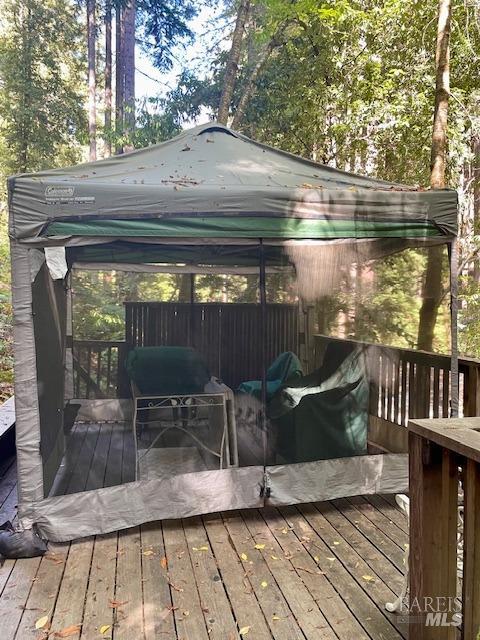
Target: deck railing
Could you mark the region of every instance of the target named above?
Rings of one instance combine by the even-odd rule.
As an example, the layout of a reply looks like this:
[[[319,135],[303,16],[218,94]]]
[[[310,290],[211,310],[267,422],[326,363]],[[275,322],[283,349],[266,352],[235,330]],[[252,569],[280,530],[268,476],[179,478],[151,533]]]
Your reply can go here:
[[[367,349],[371,381],[370,412],[373,429],[381,429],[386,423],[406,427],[409,419],[414,418],[450,417],[450,358],[444,355],[401,348],[390,347],[349,340],[354,345],[364,345]],[[103,398],[124,397],[128,392],[128,383],[123,365],[128,347],[125,341],[75,340],[73,344],[74,362],[74,391],[77,398]],[[480,416],[480,360],[469,358],[459,358],[460,387],[460,416]],[[341,340],[316,334],[313,338],[314,356],[311,367],[319,364],[329,343]],[[406,433],[402,437],[406,447]]]
[[[480,630],[480,418],[440,420],[414,420],[409,423],[410,499],[410,609],[407,613],[414,615],[408,633],[417,640],[447,640],[458,637],[456,629],[462,627],[462,640],[479,640]]]
[[[126,378],[123,365],[126,352],[126,343],[122,341],[84,340],[74,340],[73,349],[74,394],[76,398],[110,398],[123,397],[127,394],[125,388]]]
[[[410,418],[427,418],[450,417],[451,371],[451,363],[450,356],[404,348],[390,347],[363,342],[333,338],[317,334],[314,338],[315,350],[315,362],[321,361],[327,345],[332,342],[338,341],[365,346],[368,357],[369,375],[371,379],[370,414],[380,419],[406,427]],[[459,361],[459,378],[460,394],[459,405],[460,416],[475,416],[480,414],[480,360],[461,357]]]

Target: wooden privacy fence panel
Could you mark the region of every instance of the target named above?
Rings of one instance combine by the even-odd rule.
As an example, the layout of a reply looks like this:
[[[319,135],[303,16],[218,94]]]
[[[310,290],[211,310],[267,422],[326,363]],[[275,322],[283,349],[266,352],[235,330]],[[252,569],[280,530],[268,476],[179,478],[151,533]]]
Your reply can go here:
[[[235,388],[243,381],[262,378],[262,312],[259,304],[236,303],[199,303],[131,302],[125,304],[126,310],[125,334],[128,349],[138,346],[191,346],[200,352],[207,363],[212,374],[220,378],[230,387]],[[266,359],[267,367],[283,351],[292,351],[298,354],[299,340],[299,311],[297,305],[277,304],[266,304]]]
[[[320,362],[328,344],[335,342],[347,342],[364,348],[367,358],[367,367],[370,380],[370,414],[382,420],[406,427],[410,418],[445,418],[450,416],[451,372],[451,361],[449,356],[410,349],[397,348],[356,341],[333,338],[317,334],[314,338],[315,362]],[[480,414],[480,395],[479,383],[480,361],[469,358],[459,358],[459,374],[460,392],[459,405],[460,415],[475,416]]]

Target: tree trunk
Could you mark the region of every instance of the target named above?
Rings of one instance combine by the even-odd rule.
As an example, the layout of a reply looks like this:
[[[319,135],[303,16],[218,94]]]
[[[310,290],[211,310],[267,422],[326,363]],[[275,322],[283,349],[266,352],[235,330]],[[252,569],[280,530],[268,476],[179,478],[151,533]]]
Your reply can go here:
[[[436,52],[436,79],[435,102],[431,156],[431,171],[430,184],[431,188],[445,188],[446,149],[447,145],[447,132],[448,106],[450,90],[450,83],[449,79],[450,71],[449,65],[450,51],[449,41],[450,37],[451,5],[451,0],[439,0],[439,7]]]
[[[436,80],[435,103],[431,155],[431,170],[430,185],[432,189],[445,188],[445,178],[447,135],[448,105],[450,88],[449,77],[449,48],[451,12],[451,0],[439,0],[436,52]],[[419,349],[431,351],[433,347],[434,331],[439,307],[442,297],[442,265],[443,247],[435,246],[428,249],[427,267],[422,296],[417,345]]]
[[[32,40],[34,27],[31,4],[26,2],[26,6],[20,5],[19,10],[19,14],[21,26],[22,45],[21,50],[21,70],[20,72],[23,76],[21,82],[22,101],[24,107],[19,114],[19,127],[18,154],[15,160],[15,169],[20,173],[26,173],[29,169],[29,156],[31,137],[31,107],[30,90],[32,79],[33,62],[32,49]]]
[[[243,35],[244,29],[250,6],[250,0],[241,0],[238,10],[235,27],[232,39],[232,43],[226,67],[222,92],[221,94],[217,116],[217,121],[222,124],[227,125],[230,106],[232,99],[236,82],[242,46]]]
[[[475,235],[480,235],[480,135],[475,135],[472,143],[473,159],[472,173],[473,185],[473,231]],[[478,254],[474,257],[474,278],[476,283],[480,285],[480,260]]]
[[[179,288],[178,301],[181,302],[190,302],[192,293],[192,279],[190,274],[182,274],[178,276],[180,280],[179,284]]]
[[[105,152],[106,156],[111,156],[112,149],[111,140],[112,116],[112,7],[111,0],[106,0],[105,11],[105,83],[104,106],[105,110],[104,117],[105,141]]]
[[[123,12],[119,4],[116,8],[116,18],[115,22],[116,36],[115,74],[116,72],[115,85],[115,116],[116,120],[115,125],[116,139],[116,154],[123,154],[123,146],[120,138],[123,136],[124,122],[124,32]]]
[[[133,145],[132,141],[135,125],[135,10],[135,0],[129,0],[124,9],[124,76],[124,113],[125,133],[129,140],[125,146],[126,151],[133,150]]]
[[[96,160],[96,32],[96,20],[95,16],[96,12],[95,0],[87,0],[87,41],[88,71],[88,121],[89,143],[89,157],[90,161]]]
[[[255,92],[255,84],[260,73],[272,52],[275,46],[274,40],[272,39],[264,50],[253,68],[251,73],[245,86],[242,94],[238,103],[232,123],[232,128],[235,129],[240,128],[243,119],[249,102]]]

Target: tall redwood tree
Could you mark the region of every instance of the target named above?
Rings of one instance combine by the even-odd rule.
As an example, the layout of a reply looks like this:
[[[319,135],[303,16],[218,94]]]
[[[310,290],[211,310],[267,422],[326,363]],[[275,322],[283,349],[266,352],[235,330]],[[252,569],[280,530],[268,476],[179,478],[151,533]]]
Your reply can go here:
[[[450,36],[451,14],[451,0],[439,0],[436,52],[436,79],[435,104],[431,153],[431,168],[430,185],[432,189],[445,188],[447,138],[448,108],[450,89]],[[434,333],[439,307],[442,297],[442,268],[443,246],[429,247],[428,254],[427,267],[422,296],[423,301],[421,309],[417,344],[419,349],[431,351],[433,347]]]

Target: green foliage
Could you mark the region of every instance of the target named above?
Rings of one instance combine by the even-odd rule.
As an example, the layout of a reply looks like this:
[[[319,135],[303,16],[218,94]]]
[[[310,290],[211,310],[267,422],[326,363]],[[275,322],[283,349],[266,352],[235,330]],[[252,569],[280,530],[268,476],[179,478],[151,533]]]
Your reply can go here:
[[[355,339],[407,348],[415,348],[417,342],[419,315],[421,300],[422,285],[426,267],[426,252],[422,250],[405,250],[399,253],[374,262],[371,266],[363,269],[360,274],[366,281],[366,285],[359,281],[354,302],[355,316],[354,333]],[[449,349],[449,326],[448,310],[445,303],[441,309],[439,327],[435,339],[434,350],[446,353]],[[447,257],[445,252],[444,275],[448,274]],[[445,287],[449,284],[445,276]]]
[[[272,37],[280,40],[258,77],[241,128],[252,137],[294,153],[343,169],[405,183],[427,185],[429,181],[430,157],[435,81],[434,70],[437,3],[417,0],[296,0],[264,0],[256,3],[254,19],[250,23],[232,106],[233,113],[261,50]],[[471,146],[473,137],[480,134],[480,105],[478,2],[469,3],[453,0],[451,51],[451,94],[449,118],[448,184],[460,189],[462,213],[461,261],[479,250],[472,246],[472,183],[469,165],[473,164]],[[395,256],[377,275],[377,289],[372,299],[354,302],[337,293],[336,300],[329,300],[331,308],[351,316],[351,309],[356,307],[358,327],[349,326],[349,332],[409,347],[415,343],[422,276],[422,252],[417,259],[411,254],[403,260]],[[210,74],[204,79],[195,77],[190,69],[187,84],[183,79],[170,95],[171,107],[195,118],[205,106],[213,115],[222,83],[226,56],[218,52],[212,57]],[[474,338],[480,331],[476,302],[477,284],[463,278],[461,292],[464,302],[461,309],[460,342],[462,352],[480,356],[480,349]],[[448,349],[449,316],[447,290],[437,324],[435,349]],[[410,282],[408,268],[414,272],[417,300],[408,299]],[[374,327],[367,322],[368,317],[380,318],[381,311],[389,321]],[[328,325],[335,326],[335,315],[328,312]],[[444,264],[445,288],[449,285]]]
[[[117,271],[101,271],[97,272],[74,270],[72,279],[73,321],[73,333],[76,339],[103,339],[120,340],[124,338],[124,302],[131,301],[171,301],[178,298],[181,283],[179,278],[173,275],[149,273],[136,273]]]
[[[85,140],[84,77],[83,35],[76,5],[69,0],[4,0],[0,5],[0,265],[0,397],[10,395],[13,376],[9,248],[7,230],[6,197],[5,180],[8,175],[76,163],[80,158],[80,143]]]
[[[137,38],[146,52],[150,55],[156,67],[162,70],[172,69],[174,55],[174,48],[186,40],[190,42],[195,38],[189,24],[198,13],[200,3],[189,0],[137,0],[136,4],[137,16]]]
[[[2,82],[0,93],[0,134],[2,155],[0,165],[3,175],[37,170],[48,166],[76,162],[79,157],[77,140],[84,135],[85,117],[83,106],[83,57],[79,55],[81,31],[75,6],[67,0],[5,0],[2,4],[0,16],[2,24],[0,39],[0,75]]]

